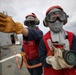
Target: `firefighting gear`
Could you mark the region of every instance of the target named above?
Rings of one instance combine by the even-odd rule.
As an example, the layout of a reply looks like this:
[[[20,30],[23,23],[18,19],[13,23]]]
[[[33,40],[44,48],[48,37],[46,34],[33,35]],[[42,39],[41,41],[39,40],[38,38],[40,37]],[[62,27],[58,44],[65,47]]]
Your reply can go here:
[[[62,68],[73,68],[74,66],[75,65],[70,65],[66,63],[63,57],[63,51],[65,50],[61,50],[59,47],[56,51],[55,49],[56,53],[55,51],[55,56],[56,56],[59,63]]]
[[[51,52],[53,52],[53,55],[52,54],[50,55],[46,58],[46,62],[51,65],[53,66],[54,69],[57,69],[57,70],[62,68],[72,68],[73,66],[75,66],[76,63],[75,64],[71,64],[69,65],[69,64],[67,64],[67,62],[65,61],[66,59],[71,60],[71,57],[66,56],[67,54],[65,54],[66,53],[66,50],[62,50],[63,48],[55,48],[54,45],[59,45],[59,44],[55,44],[53,45],[53,43],[51,42],[51,40],[49,39],[47,40],[47,42],[50,49],[50,51],[47,51],[50,52],[51,51]],[[74,62],[73,63],[76,61],[76,59],[75,59],[75,54],[72,53],[74,55],[70,55],[70,56],[73,56],[74,59]],[[70,50],[67,50],[67,52],[69,53]],[[51,62],[54,61],[54,63]],[[63,44],[64,47],[64,44]],[[65,57],[68,57],[68,58]],[[63,56],[65,56],[63,57]],[[63,62],[61,63],[61,62]],[[71,53],[71,52],[70,52]],[[48,54],[49,54],[49,53]],[[68,59],[69,58],[69,59]],[[54,65],[55,64],[55,65]],[[59,67],[58,67],[59,66]]]
[[[26,55],[22,50],[21,55],[23,57],[27,56]]]
[[[26,58],[30,60],[34,60],[38,58],[38,43],[35,42],[37,41],[31,40],[33,41],[28,41],[24,40],[25,36],[23,36],[23,47],[24,51],[26,54]]]
[[[67,49],[69,48],[70,49],[68,50],[73,49],[75,50],[75,46],[73,46],[75,42],[74,39],[75,41],[75,37],[73,33],[72,32],[68,32],[66,31],[68,35],[67,36],[63,34],[65,33],[61,34],[63,35],[56,33],[59,35],[54,36],[54,40],[53,38],[54,41],[52,41],[52,36],[50,32],[52,31],[54,33],[50,28],[50,31],[46,33],[43,37],[43,41],[39,44],[41,45],[39,49],[40,49],[40,56],[42,60],[43,58],[42,62],[44,67],[44,75],[64,75],[62,74],[67,75],[67,74],[71,75],[73,73],[75,75],[76,73],[75,72],[75,68],[73,68],[73,65],[68,65],[63,58],[62,55],[63,51],[62,53],[62,49],[66,48]],[[54,69],[54,66],[53,68],[54,65],[52,67],[51,63],[49,64],[47,63],[46,65],[47,60],[44,64],[45,59],[48,57],[47,55],[52,53],[48,53],[49,51],[49,50],[53,52],[54,48],[52,50],[51,46],[50,48],[47,42],[47,39],[50,39],[52,43],[55,48],[60,48],[60,50],[55,50],[60,52],[56,52],[56,53],[54,51],[54,55],[50,55],[50,56],[54,56],[55,58],[55,59],[53,58],[54,59],[49,61],[51,62],[56,59],[57,61],[59,63],[58,67],[60,64],[61,69],[59,70]],[[54,8],[57,8],[57,6],[52,6],[54,7],[50,8],[46,14],[46,17],[50,12],[51,14],[51,11],[50,10]],[[43,20],[45,26],[48,27],[48,23],[46,19],[46,18],[45,16],[44,22]],[[41,49],[42,43],[44,47],[45,46],[47,48]],[[63,23],[64,26],[67,22],[67,21],[66,19]],[[63,9],[61,9],[59,6],[60,10],[62,10],[64,12]],[[58,18],[56,19],[60,22],[58,19],[60,18]],[[66,44],[65,44],[67,41],[68,45]],[[59,31],[62,32],[64,31]],[[58,55],[56,54],[57,53],[58,53]],[[66,45],[66,47],[64,46]],[[62,37],[64,38],[61,38]],[[65,39],[65,42],[64,41]]]
[[[15,32],[17,34],[21,34],[22,33],[23,25],[21,23],[17,22],[15,23],[11,17],[2,13],[0,13],[0,31],[8,33],[11,32]]]
[[[55,33],[58,33],[62,30],[63,24],[62,22],[57,21],[53,23],[48,22],[48,26],[50,29],[51,30]]]
[[[57,70],[62,69],[55,56],[49,56],[46,58],[46,62],[51,65],[52,65],[53,68]]]
[[[38,67],[42,65],[42,63],[40,63],[33,65],[32,66],[27,63],[26,54],[23,52],[19,53],[21,54],[21,63],[17,56],[16,56],[15,60],[16,59],[17,66],[20,70],[21,69],[23,65],[23,61],[25,63],[26,67],[31,69],[34,68]],[[16,55],[16,51],[14,51],[14,55]]]
[[[48,22],[54,23],[56,20],[59,20],[61,23],[62,21],[64,26],[67,22],[67,20],[68,16],[60,6],[53,6],[51,7],[47,10],[45,19],[43,21],[44,26],[47,27],[48,27]]]
[[[18,69],[21,69],[23,64],[23,59],[22,58],[24,57],[21,55],[21,62],[19,61],[18,56],[15,56],[16,61]],[[16,55],[17,54],[16,51],[14,51],[14,55]],[[21,54],[21,53],[20,53]]]
[[[69,50],[64,50],[63,53],[63,57],[66,63],[70,65],[76,65],[76,52],[73,50],[67,51]]]
[[[51,65],[52,65],[53,68],[57,70],[64,68],[71,68],[75,66],[75,64],[70,64],[72,65],[66,64],[68,63],[64,60],[63,55],[64,50],[62,50],[59,48],[55,48],[54,52],[54,56],[49,56],[46,58],[46,62]],[[72,57],[68,57],[71,59],[65,58],[68,60],[72,59],[70,58]],[[74,58],[76,58],[75,56],[74,54]],[[65,55],[65,57],[66,57],[66,56]]]
[[[42,63],[39,63],[34,65],[30,65],[27,63],[27,59],[25,58],[23,58],[23,60],[27,68],[31,69],[36,68],[42,65]]]
[[[65,18],[66,20],[68,16],[67,16],[65,12],[61,11],[57,10],[59,11],[49,12],[50,13],[46,16],[47,22],[53,23],[57,20],[61,22],[64,22]],[[55,8],[55,10],[56,10],[56,9]]]
[[[34,28],[35,26],[35,21],[26,21],[26,26],[27,24],[29,28]]]
[[[46,11],[46,16],[52,9],[56,8],[61,10],[62,12],[63,10],[61,7],[61,6],[56,5],[51,7]]]
[[[39,20],[34,13],[32,13],[28,15],[24,18],[26,18],[24,22],[24,25],[27,26],[32,26],[39,25],[40,21]]]

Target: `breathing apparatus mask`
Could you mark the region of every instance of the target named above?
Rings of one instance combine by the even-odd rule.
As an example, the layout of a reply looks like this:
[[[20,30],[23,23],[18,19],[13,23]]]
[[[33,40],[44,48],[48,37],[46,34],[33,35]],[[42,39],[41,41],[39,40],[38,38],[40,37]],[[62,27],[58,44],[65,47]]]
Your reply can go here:
[[[35,17],[29,16],[28,16],[25,21],[24,24],[29,27],[32,28],[36,26],[36,24],[34,18]]]
[[[39,20],[34,13],[32,13],[28,15],[24,18],[26,18],[24,22],[24,25],[29,27],[33,28],[37,25],[39,25],[40,21]]]
[[[66,14],[60,6],[55,6],[51,7],[47,10],[45,20],[44,18],[43,23],[45,27],[49,27],[53,32],[57,33],[61,31],[63,27],[63,24],[64,26],[67,22],[68,15]]]
[[[65,12],[58,10],[60,9],[54,9],[59,11],[50,12],[46,17],[48,25],[53,32],[57,33],[61,31],[62,30],[64,21],[67,19],[67,16]]]

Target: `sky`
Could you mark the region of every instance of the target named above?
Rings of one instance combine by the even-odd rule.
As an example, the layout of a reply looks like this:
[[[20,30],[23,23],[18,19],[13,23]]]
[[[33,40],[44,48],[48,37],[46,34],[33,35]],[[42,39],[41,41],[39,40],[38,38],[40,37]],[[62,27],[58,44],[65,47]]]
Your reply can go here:
[[[66,25],[64,25],[64,29],[67,30],[72,31],[75,35],[76,33],[75,29],[76,31],[76,0],[0,0],[0,12],[3,12],[3,10],[6,14],[6,11],[8,15],[12,16],[12,17],[15,22],[19,22],[23,24],[24,20],[25,20],[25,16],[33,12],[34,13],[35,13],[40,21],[40,24],[38,25],[41,30],[42,30],[44,34],[48,31],[49,31],[49,28],[48,27],[44,27],[43,22],[44,17],[45,19],[45,14],[48,8],[54,5],[58,5],[62,7],[66,13],[68,15],[69,15],[68,21]]]

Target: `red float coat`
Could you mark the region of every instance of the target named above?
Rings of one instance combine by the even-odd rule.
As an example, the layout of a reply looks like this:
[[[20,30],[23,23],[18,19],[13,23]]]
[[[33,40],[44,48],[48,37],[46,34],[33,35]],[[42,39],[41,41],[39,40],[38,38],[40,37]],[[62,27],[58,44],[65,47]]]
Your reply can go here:
[[[37,41],[33,40],[32,41],[28,41],[23,39],[23,47],[24,51],[26,54],[27,59],[32,60],[36,59],[37,57],[38,59],[38,45]],[[39,30],[38,26],[37,28],[36,26],[36,30]]]
[[[51,65],[50,67],[44,67],[44,75],[76,75],[75,69],[76,70],[75,68],[69,69],[69,68],[58,70],[53,69]],[[50,39],[51,40],[50,32],[49,32],[43,36],[43,40],[46,47],[47,52],[47,54],[50,49],[47,42],[47,39]],[[68,38],[67,38],[69,42],[70,46],[71,49],[73,35],[71,32],[67,32],[68,36]],[[59,46],[53,45],[57,48],[59,48],[63,46]]]
[[[26,53],[26,57],[30,60],[33,60],[37,58],[38,56],[38,44],[34,41],[27,41],[23,40],[23,44],[24,52]]]

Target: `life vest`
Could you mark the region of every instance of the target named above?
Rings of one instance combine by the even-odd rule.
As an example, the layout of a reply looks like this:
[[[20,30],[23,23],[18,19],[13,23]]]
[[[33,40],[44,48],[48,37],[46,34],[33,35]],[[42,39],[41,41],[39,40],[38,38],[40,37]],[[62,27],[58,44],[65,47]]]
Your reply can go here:
[[[48,66],[50,67],[44,67],[44,75],[72,75],[73,72],[73,75],[76,75],[75,73],[75,69],[71,68],[73,69],[66,69],[56,70],[51,67],[53,66]],[[46,49],[47,54],[50,49],[47,42],[47,39],[50,39],[51,41],[50,31],[44,35],[43,38],[43,39]],[[73,36],[74,34],[70,32],[68,32],[66,31],[68,35],[67,39],[68,39],[70,46],[70,50],[72,46],[72,42]],[[59,48],[63,47],[61,46],[57,45],[59,46],[54,45],[57,49],[57,47]],[[65,71],[64,72],[64,70],[65,70]],[[70,73],[69,74],[69,72],[70,72]]]
[[[32,60],[36,59],[37,57],[38,59],[38,43],[37,42],[33,40],[31,41],[27,41],[23,39],[23,48],[26,55],[27,59]],[[38,26],[36,29],[37,30],[39,30]]]
[[[23,40],[23,44],[24,52],[26,53],[26,57],[30,60],[36,59],[38,56],[38,44],[34,41],[27,41]]]

